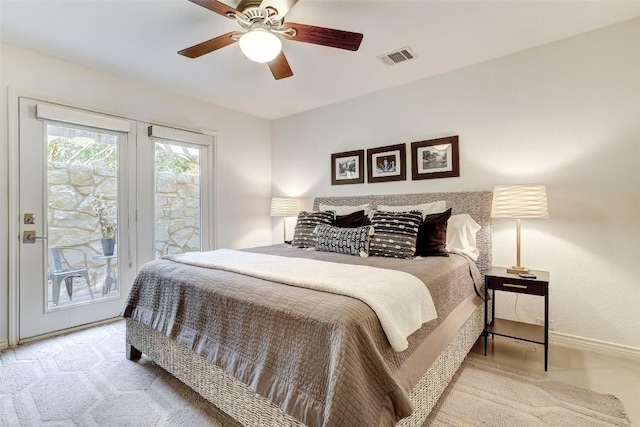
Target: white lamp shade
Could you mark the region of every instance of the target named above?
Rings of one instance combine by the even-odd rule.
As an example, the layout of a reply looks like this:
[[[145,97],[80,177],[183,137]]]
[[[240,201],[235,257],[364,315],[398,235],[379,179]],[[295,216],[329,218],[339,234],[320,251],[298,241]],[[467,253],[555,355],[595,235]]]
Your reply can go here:
[[[297,216],[299,211],[298,204],[298,200],[295,198],[272,198],[270,216],[275,217],[288,217]]]
[[[282,42],[277,36],[261,28],[256,28],[240,36],[239,43],[240,48],[247,58],[255,62],[262,63],[266,63],[271,61],[277,57],[282,48]]]
[[[548,211],[546,189],[546,185],[529,184],[524,185],[501,185],[494,188],[493,194],[491,218],[523,218],[539,219],[548,218]]]

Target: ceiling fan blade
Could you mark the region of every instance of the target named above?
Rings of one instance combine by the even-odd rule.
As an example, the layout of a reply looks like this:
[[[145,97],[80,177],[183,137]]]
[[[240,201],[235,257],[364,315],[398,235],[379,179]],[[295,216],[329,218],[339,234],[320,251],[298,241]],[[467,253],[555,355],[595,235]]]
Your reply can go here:
[[[237,10],[219,1],[215,0],[189,0],[189,1],[226,17],[228,17],[227,14],[229,13],[240,14]]]
[[[263,0],[260,5],[260,8],[264,9],[268,7],[271,7],[278,11],[278,18],[283,18],[289,11],[297,2],[299,0]]]
[[[277,57],[273,60],[268,63],[268,65],[275,79],[278,80],[290,77],[294,75],[285,56],[282,50]]]
[[[308,25],[295,23],[284,23],[281,28],[294,28],[297,32],[296,36],[290,37],[284,34],[290,40],[303,42],[321,45],[354,51],[358,50],[364,34],[352,32]]]
[[[238,41],[231,36],[245,34],[241,32],[230,32],[220,36],[182,50],[177,53],[190,58],[196,58],[232,44]]]

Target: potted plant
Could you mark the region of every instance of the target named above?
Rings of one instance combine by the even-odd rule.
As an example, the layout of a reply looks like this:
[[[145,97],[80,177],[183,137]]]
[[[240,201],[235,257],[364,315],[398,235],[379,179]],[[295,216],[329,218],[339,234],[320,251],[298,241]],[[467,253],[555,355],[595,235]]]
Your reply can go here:
[[[117,217],[114,204],[104,199],[104,194],[100,194],[98,197],[94,197],[90,202],[98,217],[102,235],[102,241],[103,255],[107,256],[111,256],[114,254],[117,226]]]

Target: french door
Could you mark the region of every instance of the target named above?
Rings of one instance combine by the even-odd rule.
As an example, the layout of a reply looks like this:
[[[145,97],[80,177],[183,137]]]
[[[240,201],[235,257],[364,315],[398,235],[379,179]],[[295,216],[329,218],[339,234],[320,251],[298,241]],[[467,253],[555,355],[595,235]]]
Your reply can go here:
[[[193,251],[209,250],[214,248],[214,230],[213,163],[214,149],[212,136],[163,126],[138,123],[138,134],[137,155],[139,159],[151,159],[152,161],[138,161],[138,198],[137,209],[139,241],[138,252],[138,259],[141,264],[165,255]]]
[[[21,96],[18,100],[18,215],[20,238],[17,261],[18,295],[18,341],[118,316],[135,278],[137,270],[143,263],[167,254],[212,249],[214,240],[213,157],[214,149],[212,136],[57,105]]]
[[[128,120],[71,109],[27,98],[20,98],[18,102],[19,114],[19,214],[20,229],[19,260],[19,340],[117,316],[135,275],[134,261],[130,255],[135,244],[135,225],[130,215],[131,194],[135,194],[135,184],[126,173],[135,162],[135,126]]]

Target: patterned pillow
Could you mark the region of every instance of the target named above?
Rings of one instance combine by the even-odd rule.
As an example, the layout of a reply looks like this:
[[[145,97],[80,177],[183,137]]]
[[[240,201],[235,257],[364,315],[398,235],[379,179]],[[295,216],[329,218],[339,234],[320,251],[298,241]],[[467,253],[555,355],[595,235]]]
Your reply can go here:
[[[373,256],[379,256],[401,258],[409,259],[413,257],[416,251],[416,243],[419,227],[422,221],[422,214],[419,212],[396,212],[376,211],[373,215],[371,222],[375,230],[375,234],[371,240],[369,254]]]
[[[315,228],[319,224],[331,224],[334,218],[334,211],[316,211],[310,212],[302,211],[299,212],[297,221],[294,232],[294,236],[292,240],[292,246],[302,248],[315,247],[315,237],[313,233]]]
[[[333,252],[357,256],[368,257],[369,237],[373,231],[372,226],[365,226],[353,228],[344,228],[336,227],[329,225],[321,224],[315,227],[316,243],[316,250],[320,251]]]

